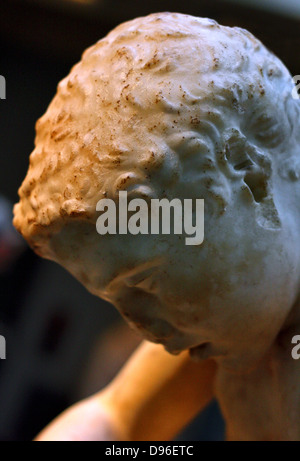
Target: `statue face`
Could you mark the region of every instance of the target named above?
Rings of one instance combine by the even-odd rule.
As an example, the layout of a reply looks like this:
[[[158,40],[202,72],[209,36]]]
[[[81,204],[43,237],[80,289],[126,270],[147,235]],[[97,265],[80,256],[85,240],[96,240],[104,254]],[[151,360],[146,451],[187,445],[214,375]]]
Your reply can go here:
[[[249,368],[264,354],[278,333],[297,295],[299,270],[298,231],[290,206],[296,194],[293,188],[281,190],[283,180],[276,174],[280,166],[271,164],[276,157],[288,160],[297,143],[299,109],[290,96],[289,105],[287,98],[293,87],[288,70],[248,32],[220,26],[214,22],[173,13],[162,13],[123,24],[85,53],[83,59],[59,85],[57,95],[37,125],[36,148],[31,157],[29,173],[20,190],[21,201],[15,208],[15,224],[38,254],[55,260],[67,269],[93,293],[113,303],[130,324],[150,340],[162,343],[168,351],[175,353],[187,349],[198,359],[214,357],[231,369]],[[113,195],[128,179],[127,190],[132,190],[137,184],[157,197],[205,199],[205,241],[200,246],[187,246],[183,235],[98,235],[95,224],[96,204],[102,194]],[[294,182],[298,177],[298,170],[289,165],[287,179]],[[299,215],[299,204],[294,204],[294,210]]]
[[[298,256],[295,243],[297,234],[290,225],[283,222],[277,230],[264,229],[257,221],[256,213],[258,205],[254,200],[249,204],[249,192],[244,196],[245,191],[237,186],[231,193],[225,214],[219,215],[211,213],[209,199],[205,187],[199,188],[199,196],[205,200],[205,241],[199,246],[186,246],[182,235],[110,235],[100,236],[93,225],[71,223],[52,239],[51,246],[57,256],[57,261],[63,265],[93,293],[114,304],[129,324],[148,340],[163,344],[167,351],[175,354],[188,348],[195,360],[213,357],[232,370],[248,368],[255,364],[267,350],[280,330],[285,318],[295,299],[298,281]],[[178,182],[173,196],[182,197],[182,185]]]

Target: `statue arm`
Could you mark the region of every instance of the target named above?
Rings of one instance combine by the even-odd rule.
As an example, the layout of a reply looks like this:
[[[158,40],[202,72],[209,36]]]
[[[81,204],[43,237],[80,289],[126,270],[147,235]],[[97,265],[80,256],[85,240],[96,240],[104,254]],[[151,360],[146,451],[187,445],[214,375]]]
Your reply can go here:
[[[162,346],[144,342],[137,350],[125,366],[100,397],[117,410],[122,421],[127,440],[169,440],[175,437],[179,431],[187,425],[213,398],[213,384],[215,373],[215,361],[209,360],[199,363],[192,362],[187,351],[182,353],[178,356],[173,356],[166,352]]]
[[[135,352],[112,382],[103,390],[88,399],[75,405],[65,412],[46,428],[35,440],[41,441],[56,440],[129,440],[133,441],[146,440],[171,440],[206,406],[213,397],[213,384],[215,372],[215,364],[211,359],[200,363],[195,363],[190,360],[188,352],[184,352],[177,356],[173,356],[166,352],[161,345],[144,342]]]

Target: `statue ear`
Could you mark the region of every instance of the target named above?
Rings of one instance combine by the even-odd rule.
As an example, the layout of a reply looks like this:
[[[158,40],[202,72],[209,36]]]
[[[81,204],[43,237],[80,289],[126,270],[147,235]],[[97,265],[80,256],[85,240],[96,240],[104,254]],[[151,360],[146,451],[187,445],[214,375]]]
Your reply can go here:
[[[232,129],[225,132],[224,147],[224,156],[232,179],[240,179],[242,183],[242,187],[250,193],[256,212],[258,225],[268,229],[278,230],[281,226],[279,215],[273,199],[272,176],[272,163],[267,153],[256,146],[248,142],[246,137],[237,129]]]

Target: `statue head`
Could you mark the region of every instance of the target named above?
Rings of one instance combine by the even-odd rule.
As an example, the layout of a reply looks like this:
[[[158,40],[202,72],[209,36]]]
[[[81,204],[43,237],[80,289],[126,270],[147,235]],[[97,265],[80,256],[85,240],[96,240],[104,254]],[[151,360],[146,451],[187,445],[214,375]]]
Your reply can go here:
[[[44,116],[38,121],[35,149],[31,155],[29,171],[19,191],[20,201],[14,208],[14,224],[37,253],[64,266],[94,294],[113,303],[129,323],[151,341],[161,343],[173,354],[189,348],[192,356],[200,359],[214,357],[228,368],[249,367],[265,353],[282,327],[298,295],[300,267],[299,249],[300,105],[292,96],[294,84],[286,66],[246,30],[221,26],[214,21],[175,13],[158,13],[122,24],[85,52],[81,61],[59,85],[57,93]],[[102,198],[110,198],[118,205],[119,191],[127,191],[129,199],[142,198],[150,203],[151,199],[204,199],[205,236],[202,245],[186,245],[182,234],[99,235],[96,230],[97,204]]]

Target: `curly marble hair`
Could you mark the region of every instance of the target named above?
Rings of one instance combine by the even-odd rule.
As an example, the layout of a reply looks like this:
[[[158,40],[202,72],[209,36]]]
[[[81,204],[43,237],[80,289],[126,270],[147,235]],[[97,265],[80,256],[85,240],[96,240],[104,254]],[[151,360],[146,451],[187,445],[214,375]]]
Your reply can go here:
[[[221,26],[214,21],[175,13],[157,13],[122,24],[84,53],[82,60],[59,85],[57,94],[45,114],[37,123],[36,147],[31,155],[29,172],[19,191],[20,203],[15,206],[14,224],[34,248],[39,252],[40,242],[46,240],[72,218],[96,222],[96,204],[103,196],[116,198],[118,191],[123,189],[147,197],[172,196],[172,185],[189,177],[190,188],[196,198],[199,182],[206,184],[208,193],[216,205],[216,213],[224,213],[230,196],[230,180],[240,178],[241,184],[261,207],[261,224],[273,228],[279,226],[279,219],[269,197],[273,172],[277,169],[285,179],[296,180],[300,174],[299,149],[300,127],[300,104],[292,98],[293,82],[290,74],[282,62],[266,49],[261,42],[245,30]],[[220,184],[221,175],[226,181]]]

